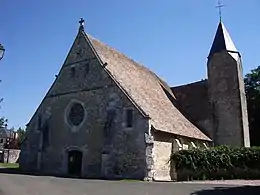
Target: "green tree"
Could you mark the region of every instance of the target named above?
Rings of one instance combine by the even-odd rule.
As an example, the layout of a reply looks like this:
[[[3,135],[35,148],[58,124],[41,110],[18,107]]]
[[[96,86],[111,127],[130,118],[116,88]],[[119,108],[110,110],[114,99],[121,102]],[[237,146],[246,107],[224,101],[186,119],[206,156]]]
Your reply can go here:
[[[5,128],[7,125],[8,120],[6,118],[2,117],[0,119],[0,128]]]
[[[24,139],[25,139],[25,135],[26,131],[20,127],[19,127],[17,131],[18,137],[18,146],[21,147],[21,145]]]
[[[244,78],[245,85],[245,89],[247,101],[248,113],[250,136],[251,145],[254,146],[260,146],[260,96],[260,66],[259,66],[255,69],[251,70],[251,72],[245,75],[245,80]]]

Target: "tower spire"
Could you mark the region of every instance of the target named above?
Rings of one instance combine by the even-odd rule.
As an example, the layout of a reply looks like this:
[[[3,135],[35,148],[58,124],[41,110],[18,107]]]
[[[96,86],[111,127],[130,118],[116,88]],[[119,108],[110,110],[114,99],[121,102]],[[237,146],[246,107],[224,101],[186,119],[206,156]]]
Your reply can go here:
[[[217,4],[216,8],[219,9],[219,13],[220,23],[222,20],[222,9],[221,11],[222,7],[227,6],[220,3],[222,2],[219,0],[218,1],[218,6]]]
[[[82,17],[79,22],[80,25],[79,28],[80,31],[84,31],[84,23],[85,21]]]
[[[210,51],[208,58],[210,58],[214,53],[218,53],[225,50],[226,51],[231,52],[232,56],[234,56],[234,55],[239,53],[234,44],[227,30],[222,22],[220,22],[218,26],[217,31],[215,35],[215,37],[212,45]],[[236,56],[235,58],[237,58]]]

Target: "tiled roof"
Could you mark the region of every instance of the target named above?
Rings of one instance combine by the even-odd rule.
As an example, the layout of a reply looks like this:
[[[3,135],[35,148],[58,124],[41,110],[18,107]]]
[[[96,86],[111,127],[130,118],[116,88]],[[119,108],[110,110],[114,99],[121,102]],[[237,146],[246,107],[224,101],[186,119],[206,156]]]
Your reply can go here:
[[[87,41],[91,43],[97,54],[103,63],[108,63],[105,67],[112,77],[127,93],[130,97],[144,112],[144,113],[150,117],[152,126],[157,130],[192,138],[210,141],[210,139],[204,134],[187,119],[180,112],[174,105],[169,98],[169,95],[174,100],[175,98],[169,86],[154,73],[142,65],[134,61],[118,51],[110,47],[88,35],[87,36],[83,30],[82,32]]]

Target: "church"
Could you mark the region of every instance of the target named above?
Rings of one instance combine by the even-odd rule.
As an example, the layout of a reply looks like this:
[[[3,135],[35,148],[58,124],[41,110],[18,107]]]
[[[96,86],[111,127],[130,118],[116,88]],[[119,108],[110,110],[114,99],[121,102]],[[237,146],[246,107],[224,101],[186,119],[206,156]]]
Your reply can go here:
[[[84,29],[84,20],[81,18],[77,35],[67,56],[54,82],[45,96],[27,125],[27,134],[22,146],[20,157],[20,168],[25,171],[38,172],[43,174],[75,176],[86,178],[161,180],[174,180],[174,169],[169,161],[171,154],[178,150],[196,148],[206,148],[219,145],[242,146],[250,147],[247,108],[243,78],[241,57],[222,21],[218,25],[216,34],[208,56],[207,66],[208,78],[200,81],[185,85],[172,87],[146,67],[134,61],[118,51],[87,34]]]

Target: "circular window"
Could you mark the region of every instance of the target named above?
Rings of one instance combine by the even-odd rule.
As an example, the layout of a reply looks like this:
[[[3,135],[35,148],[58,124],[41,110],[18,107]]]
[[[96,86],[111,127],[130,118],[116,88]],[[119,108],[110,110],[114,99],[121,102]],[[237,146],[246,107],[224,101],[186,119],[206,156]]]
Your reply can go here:
[[[77,126],[81,124],[84,118],[85,113],[84,110],[83,106],[79,103],[74,103],[71,107],[69,112],[68,119],[70,123],[74,126]]]

